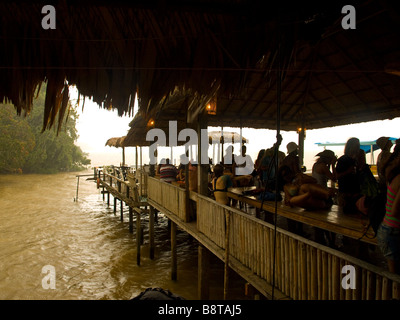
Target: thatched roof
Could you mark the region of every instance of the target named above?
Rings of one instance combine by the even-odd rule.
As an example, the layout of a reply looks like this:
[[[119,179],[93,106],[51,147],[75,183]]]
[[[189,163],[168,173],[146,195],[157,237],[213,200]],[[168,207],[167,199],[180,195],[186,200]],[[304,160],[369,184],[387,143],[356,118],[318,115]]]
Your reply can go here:
[[[165,133],[166,139],[166,145],[157,140],[160,146],[170,146],[169,142],[170,128],[170,122],[166,120],[154,120],[153,118],[146,120],[139,112],[130,123],[130,128],[126,136],[122,138],[110,138],[105,145],[116,146],[122,146],[126,147],[131,146],[148,146],[154,142],[152,141],[146,141],[146,133],[153,128],[160,129]],[[222,131],[212,131],[208,132],[209,144],[216,142],[233,143],[240,142],[240,136],[237,132]],[[190,127],[181,118],[179,121],[176,121],[177,129],[177,135],[183,129]],[[176,141],[178,146],[184,145],[187,141]],[[248,143],[248,139],[242,136],[242,143]]]
[[[68,84],[76,85],[81,95],[90,97],[104,108],[116,108],[120,115],[133,113],[134,96],[138,95],[140,111],[144,117],[170,118],[168,97],[178,88],[185,99],[178,116],[194,119],[212,96],[216,95],[218,103],[217,115],[209,118],[208,125],[239,126],[261,128],[275,128],[277,70],[282,68],[282,129],[293,130],[302,122],[310,129],[341,124],[398,117],[400,102],[400,73],[399,8],[389,1],[377,0],[352,1],[357,11],[357,30],[344,30],[341,26],[341,9],[348,1],[335,0],[318,2],[281,0],[274,2],[240,0],[112,1],[62,1],[56,4],[57,22],[56,30],[44,30],[41,25],[43,1],[0,2],[0,101],[10,100],[19,112],[30,110],[35,91],[44,79],[48,82],[47,87],[44,126],[49,128],[67,109]]]
[[[242,142],[244,144],[249,142],[249,140],[244,137],[240,137],[240,134],[236,133],[237,132],[223,131],[210,131],[212,132],[208,132],[209,140],[209,144],[212,144],[213,142],[228,143],[238,143]]]
[[[122,136],[124,137],[115,137],[108,139],[105,145],[106,146],[115,147],[117,148],[124,147],[124,141],[126,137],[127,136]]]
[[[295,130],[303,125],[308,129],[312,129],[377,120],[392,119],[400,116],[400,32],[400,11],[381,1],[369,1],[367,4],[357,7],[357,30],[343,30],[340,18],[313,42],[295,42],[289,62],[284,64],[281,88],[281,128],[285,130]],[[243,89],[229,94],[217,92],[217,114],[208,116],[207,123],[212,126],[246,127],[275,129],[277,108],[277,70],[267,62],[267,70],[255,69],[247,71],[247,81]],[[159,117],[166,119],[173,119],[175,114],[184,115],[189,106],[201,106],[204,110],[206,102],[198,102],[199,98],[193,95],[182,92],[176,92],[168,98],[171,103],[164,101],[158,108]],[[181,101],[180,107],[176,106],[176,101]]]
[[[138,112],[133,119],[130,124],[130,128],[124,140],[123,145],[124,147],[133,146],[150,146],[154,142],[146,140],[146,136],[149,130],[154,129],[152,128],[161,129],[165,134],[166,138],[165,145],[161,140],[157,139],[157,143],[161,146],[169,146],[170,124],[169,120],[161,120],[152,118],[146,119]],[[177,127],[177,134],[183,129],[187,127],[186,122],[181,119],[176,122]],[[185,142],[177,141],[177,145],[181,145],[185,144]]]

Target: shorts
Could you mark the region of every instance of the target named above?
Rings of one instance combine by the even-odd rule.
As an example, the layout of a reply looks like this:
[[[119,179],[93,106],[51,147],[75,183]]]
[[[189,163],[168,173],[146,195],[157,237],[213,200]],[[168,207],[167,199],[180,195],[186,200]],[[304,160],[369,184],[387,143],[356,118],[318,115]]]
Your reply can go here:
[[[377,236],[377,242],[380,249],[385,258],[395,261],[400,261],[400,229],[390,227],[381,223],[378,229]]]

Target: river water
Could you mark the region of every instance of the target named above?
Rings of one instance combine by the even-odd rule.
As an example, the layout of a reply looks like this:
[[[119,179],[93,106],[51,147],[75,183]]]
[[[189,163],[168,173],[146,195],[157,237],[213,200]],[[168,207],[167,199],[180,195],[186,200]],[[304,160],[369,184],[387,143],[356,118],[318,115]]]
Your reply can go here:
[[[133,234],[129,233],[127,207],[124,211],[124,221],[120,221],[118,200],[117,215],[114,215],[112,205],[108,208],[96,184],[81,176],[79,184],[78,201],[75,201],[77,188],[77,175],[92,172],[81,172],[50,175],[0,175],[0,299],[11,300],[21,299],[38,300],[73,300],[77,299],[92,300],[126,300],[134,297],[149,287],[161,287],[190,300],[197,299],[197,251],[198,243],[186,233],[178,229],[177,237],[178,267],[178,281],[170,281],[171,261],[169,236],[167,219],[160,213],[155,228],[155,260],[149,260],[148,233],[148,221],[146,215],[142,224],[144,231],[144,241],[141,254],[141,265],[137,267],[136,258],[135,227]],[[223,299],[223,264],[216,258],[211,261],[210,299]],[[237,276],[232,283],[233,299],[244,299],[244,281]],[[49,279],[51,275],[49,267],[55,272],[55,277]]]

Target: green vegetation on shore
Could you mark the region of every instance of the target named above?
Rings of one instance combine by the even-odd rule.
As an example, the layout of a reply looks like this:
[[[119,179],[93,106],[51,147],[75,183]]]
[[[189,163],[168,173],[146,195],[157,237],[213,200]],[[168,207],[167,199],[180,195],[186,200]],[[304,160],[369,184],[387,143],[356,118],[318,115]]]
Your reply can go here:
[[[78,116],[76,111],[71,105],[68,114],[64,115],[63,125],[58,134],[56,128],[49,129],[42,132],[45,98],[45,86],[43,86],[38,96],[34,101],[31,114],[18,116],[13,104],[0,104],[0,173],[55,173],[64,171],[77,171],[85,169],[90,163],[90,161],[80,147],[75,145],[78,135],[76,128],[76,123]]]

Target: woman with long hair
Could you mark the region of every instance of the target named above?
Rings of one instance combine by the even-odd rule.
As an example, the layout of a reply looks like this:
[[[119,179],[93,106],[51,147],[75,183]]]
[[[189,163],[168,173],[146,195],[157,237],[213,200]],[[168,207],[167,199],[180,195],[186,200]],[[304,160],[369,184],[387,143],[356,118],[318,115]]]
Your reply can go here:
[[[354,137],[349,139],[346,143],[343,156],[338,159],[336,165],[336,175],[338,183],[338,204],[344,213],[356,213],[358,210],[356,204],[357,200],[362,196],[359,179],[359,173],[366,164],[365,153],[360,147],[360,143],[359,139]]]
[[[387,191],[386,210],[385,215],[378,229],[377,238],[379,247],[387,261],[389,271],[400,275],[400,145],[396,145],[393,153],[384,167],[385,176],[387,183]]]

